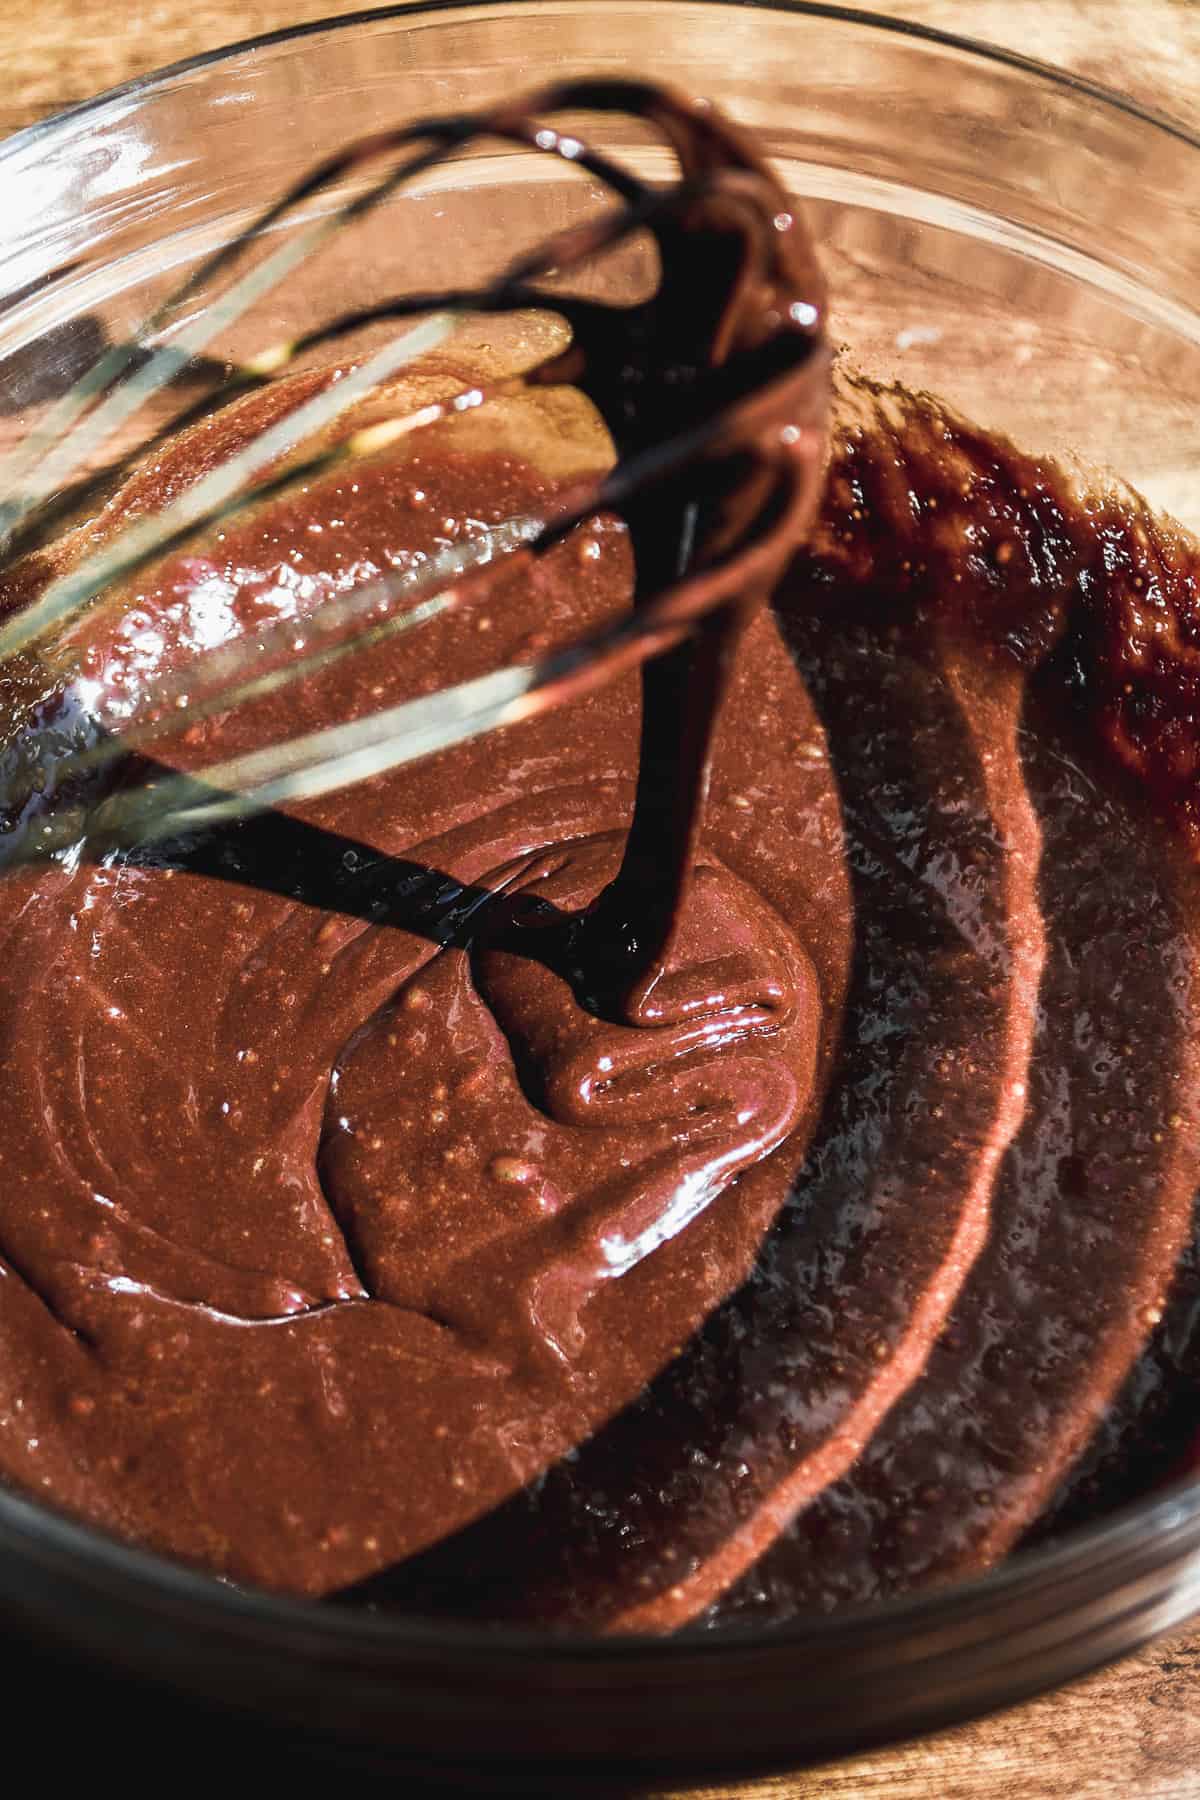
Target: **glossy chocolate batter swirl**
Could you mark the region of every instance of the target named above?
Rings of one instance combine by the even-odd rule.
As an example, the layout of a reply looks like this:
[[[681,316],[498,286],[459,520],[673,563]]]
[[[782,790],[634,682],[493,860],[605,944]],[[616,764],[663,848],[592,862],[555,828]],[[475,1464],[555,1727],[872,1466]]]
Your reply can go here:
[[[840,379],[824,490],[828,382],[819,275],[790,207],[750,148],[705,110],[622,88],[663,126],[681,156],[683,206],[655,220],[664,277],[653,299],[625,314],[563,301],[564,328],[516,292],[344,425],[501,382],[489,404],[239,518],[159,563],[76,628],[72,679],[32,658],[7,665],[11,864],[0,886],[0,1053],[7,1107],[0,1161],[0,1470],[14,1483],[109,1529],[239,1580],[422,1612],[614,1630],[788,1614],[869,1597],[994,1561],[1052,1506],[1066,1519],[1103,1505],[1134,1463],[1170,1465],[1189,1362],[1187,1248],[1196,1175],[1192,664],[1200,628],[1194,546],[1126,493],[1092,490],[925,402]],[[90,844],[45,863],[21,855],[64,804],[45,753],[133,716],[161,676],[267,622],[305,618],[346,587],[579,493],[611,464],[703,427],[700,454],[472,585],[469,602],[424,624],[419,657],[390,645],[184,732],[164,759],[184,770],[572,643],[673,592],[699,628],[646,667],[493,735],[324,800],[157,847]],[[12,607],[328,381],[328,370],[244,398],[164,444],[90,524],[9,571]]]

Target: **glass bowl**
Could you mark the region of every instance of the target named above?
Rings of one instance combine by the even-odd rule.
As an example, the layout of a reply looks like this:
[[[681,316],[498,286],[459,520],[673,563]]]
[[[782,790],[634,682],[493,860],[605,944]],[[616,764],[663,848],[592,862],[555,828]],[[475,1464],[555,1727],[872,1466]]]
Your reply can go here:
[[[835,7],[683,0],[505,0],[479,5],[450,3],[379,11],[248,43],[138,81],[0,145],[0,380],[3,438],[22,436],[40,407],[94,358],[98,343],[123,337],[195,263],[336,144],[406,117],[480,104],[552,75],[603,72],[651,77],[706,95],[757,132],[813,224],[835,295],[834,331],[866,372],[932,391],[1021,443],[1109,468],[1200,529],[1200,141],[1112,94],[1006,53]],[[493,1629],[447,1629],[245,1592],[109,1540],[13,1493],[0,1493],[0,1608],[9,1641],[30,1645],[30,1690],[66,1669],[94,1707],[214,1708],[250,1742],[262,1731],[370,1765],[418,1756],[448,1774],[486,1764],[525,1786],[556,1771],[625,1773],[650,1765],[683,1774],[797,1763],[933,1727],[1021,1699],[1124,1653],[1200,1609],[1200,1482],[1188,1482],[1047,1548],[1019,1555],[988,1576],[875,1609],[776,1629],[667,1639],[573,1640]],[[332,311],[349,273],[364,301],[398,286],[418,244],[425,275],[477,276],[512,241],[567,223],[598,203],[596,189],[520,149],[484,146],[388,207],[386,227],[343,243],[286,302],[268,298],[217,349],[258,347]],[[598,135],[653,175],[656,155],[633,126],[608,118]]]

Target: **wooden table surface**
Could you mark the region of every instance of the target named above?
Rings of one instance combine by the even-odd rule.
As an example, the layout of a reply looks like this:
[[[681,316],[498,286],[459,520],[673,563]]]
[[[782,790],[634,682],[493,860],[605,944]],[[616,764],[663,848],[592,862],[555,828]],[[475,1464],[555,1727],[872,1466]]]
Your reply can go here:
[[[1068,1689],[1008,1713],[910,1745],[794,1776],[706,1793],[757,1795],[763,1800],[1101,1800],[1200,1800],[1200,1631],[1193,1630]],[[39,0],[35,6],[0,0],[0,135],[148,69],[249,35],[324,17],[338,10],[338,0]],[[874,0],[873,10],[997,42],[1110,83],[1200,128],[1200,0]]]

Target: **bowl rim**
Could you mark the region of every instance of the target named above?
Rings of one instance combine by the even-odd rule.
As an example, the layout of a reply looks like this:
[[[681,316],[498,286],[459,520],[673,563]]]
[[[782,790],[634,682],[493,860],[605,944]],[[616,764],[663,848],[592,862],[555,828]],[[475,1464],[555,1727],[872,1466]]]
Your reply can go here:
[[[0,141],[0,162],[27,149],[119,101],[137,98],[178,79],[248,53],[319,35],[353,31],[361,26],[424,15],[486,10],[498,6],[534,9],[545,5],[545,0],[400,0],[387,6],[359,8],[240,39],[167,63],[28,124]],[[1043,80],[1062,91],[1091,99],[1200,150],[1200,133],[1167,112],[1147,105],[1115,88],[1072,71],[977,37],[826,0],[653,0],[656,6],[704,5],[731,9],[792,14],[860,26],[954,50]],[[589,0],[590,5],[622,5],[629,0]]]
[[[525,1667],[602,1664],[647,1670],[769,1653],[791,1662],[934,1625],[979,1624],[1037,1595],[1044,1603],[1025,1615],[1025,1624],[1044,1623],[1055,1615],[1046,1602],[1060,1585],[1090,1572],[1099,1593],[1101,1572],[1142,1548],[1139,1578],[1167,1569],[1175,1557],[1200,1553],[1200,1469],[1050,1544],[1019,1552],[982,1575],[826,1615],[809,1614],[776,1626],[727,1626],[713,1633],[561,1635],[514,1627],[451,1625],[400,1614],[375,1615],[319,1599],[298,1598],[241,1586],[119,1539],[18,1491],[0,1487],[0,1553],[17,1549],[26,1568],[68,1578],[96,1596],[130,1602],[151,1613],[181,1605],[195,1625],[221,1626],[238,1618],[273,1633],[281,1649],[305,1636],[326,1650],[411,1650],[462,1670],[493,1663],[497,1652],[519,1657]],[[254,52],[379,24],[455,13],[521,10],[544,6],[546,0],[400,0],[399,4],[356,10],[245,38],[159,67],[28,125],[0,142],[0,168],[122,102],[148,97],[184,78]],[[971,36],[823,0],[632,0],[633,5],[709,7],[799,15],[910,39],[1016,72],[1117,113],[1200,151],[1200,132],[1101,83]],[[1054,1677],[1027,1683],[1009,1676],[989,1701],[969,1708],[970,1715],[1046,1687]],[[1150,1623],[1135,1640],[1082,1659],[1070,1670],[1073,1675],[1130,1649],[1156,1631]],[[933,1706],[929,1724],[961,1715]],[[589,0],[592,5],[629,5],[631,0]],[[929,1646],[931,1661],[945,1653]]]

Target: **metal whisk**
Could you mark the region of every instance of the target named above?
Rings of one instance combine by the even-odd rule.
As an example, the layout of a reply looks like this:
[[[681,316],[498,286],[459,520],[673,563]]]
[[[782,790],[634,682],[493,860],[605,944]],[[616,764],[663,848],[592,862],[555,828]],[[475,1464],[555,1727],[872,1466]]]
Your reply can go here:
[[[571,342],[505,386],[570,384],[585,392],[609,431],[616,458],[604,477],[564,492],[536,516],[511,518],[421,562],[333,595],[307,621],[302,655],[291,622],[267,627],[200,655],[162,678],[134,715],[118,725],[85,719],[78,743],[65,754],[53,733],[53,794],[9,844],[17,858],[108,851],[325,793],[551,707],[649,659],[646,718],[666,742],[685,716],[689,679],[670,654],[693,634],[727,627],[772,586],[815,505],[825,431],[827,360],[822,338],[823,286],[807,239],[782,190],[755,149],[708,107],[639,83],[581,79],[478,113],[419,121],[355,144],[326,160],[208,259],[145,322],[132,341],[110,349],[0,464],[0,556],[10,571],[101,483],[95,464],[141,410],[187,371],[204,389],[171,423],[175,430],[280,379],[297,360],[369,326],[401,322],[404,328],[333,384],[324,385],[172,500],[64,569],[0,621],[0,660],[50,662],[112,591],[241,509],[271,499],[493,398],[478,387],[329,439],[338,422],[448,337],[465,317],[538,307],[560,316]],[[493,579],[496,562],[531,562],[601,509],[628,521],[638,575],[633,607],[623,619],[548,655],[191,772],[137,778],[145,755],[206,716],[227,711],[466,604]],[[273,288],[286,298],[288,278],[336,233],[480,137],[497,138],[583,169],[615,199],[612,208],[516,257],[486,288],[412,293],[356,309],[230,367],[207,356],[229,326]],[[564,110],[638,114],[660,134],[677,158],[677,178],[655,186],[549,121]],[[625,307],[564,292],[561,283],[646,232],[655,240],[661,273],[651,298]],[[373,173],[364,190],[271,248],[271,233],[321,192],[366,170]],[[28,722],[24,770],[39,762],[39,726]],[[0,795],[11,811],[25,795]]]

